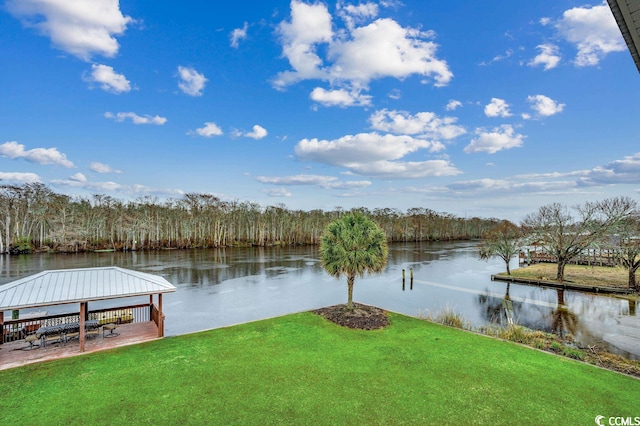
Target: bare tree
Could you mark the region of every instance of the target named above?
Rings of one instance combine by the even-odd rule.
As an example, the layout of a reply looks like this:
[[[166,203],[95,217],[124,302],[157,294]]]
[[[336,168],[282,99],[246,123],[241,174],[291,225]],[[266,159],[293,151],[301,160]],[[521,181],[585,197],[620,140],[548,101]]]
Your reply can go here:
[[[636,202],[626,197],[616,197],[597,202],[589,202],[575,206],[571,209],[561,203],[555,203],[541,207],[537,212],[527,215],[521,224],[535,240],[543,245],[549,254],[555,256],[557,264],[557,281],[564,281],[565,266],[572,260],[581,254],[595,242],[603,238],[609,230],[636,209]]]
[[[518,226],[509,221],[504,220],[489,231],[485,239],[480,247],[479,256],[482,259],[488,259],[494,256],[499,256],[505,263],[507,275],[510,275],[510,268],[509,264],[511,259],[519,254],[520,249],[522,245],[522,231]]]
[[[636,289],[640,289],[636,281],[636,273],[640,266],[640,212],[635,212],[619,222],[615,229],[615,232],[619,242],[617,249],[617,257],[619,261],[628,271],[628,282],[629,288]]]

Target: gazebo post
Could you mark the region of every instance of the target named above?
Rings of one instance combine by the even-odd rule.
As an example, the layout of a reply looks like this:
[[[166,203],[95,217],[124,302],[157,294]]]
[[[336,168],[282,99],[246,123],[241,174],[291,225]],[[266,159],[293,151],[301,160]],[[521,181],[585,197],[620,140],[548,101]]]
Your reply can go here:
[[[81,302],[80,305],[79,326],[80,328],[79,330],[80,352],[84,352],[85,348],[85,317],[87,313],[87,302]]]
[[[0,337],[0,344],[1,346],[4,342],[4,311],[2,310],[0,310],[0,330],[2,334]]]
[[[162,293],[158,293],[158,336],[159,338],[164,337],[164,315],[162,309]]]

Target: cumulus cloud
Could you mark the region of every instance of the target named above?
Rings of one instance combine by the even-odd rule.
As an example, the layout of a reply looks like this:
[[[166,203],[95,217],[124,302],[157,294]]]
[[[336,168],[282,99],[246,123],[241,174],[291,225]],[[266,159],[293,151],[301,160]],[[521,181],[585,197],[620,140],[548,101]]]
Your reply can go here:
[[[350,4],[345,4],[339,1],[336,7],[339,16],[344,20],[345,24],[348,28],[353,29],[357,23],[361,23],[378,16],[379,8],[378,4],[370,2],[356,5]]]
[[[21,20],[26,27],[34,28],[43,35],[50,38],[54,46],[83,60],[88,61],[95,53],[107,57],[114,57],[120,48],[115,36],[124,34],[128,24],[134,21],[131,17],[123,15],[119,8],[119,2],[115,0],[85,0],[79,1],[57,0],[9,0],[6,4],[8,11],[14,16]]]
[[[295,153],[300,159],[308,161],[316,161],[329,164],[341,165],[388,160],[394,160],[421,149],[426,149],[432,152],[440,151],[445,148],[441,143],[424,140],[405,135],[382,135],[374,133],[362,133],[354,135],[347,135],[333,141],[313,139],[303,139],[295,146]]]
[[[94,172],[102,174],[107,173],[123,173],[121,172],[123,171],[114,169],[110,166],[109,165],[98,162],[92,162],[89,167]]]
[[[371,116],[369,120],[375,130],[378,130],[398,134],[417,135],[422,138],[428,138],[437,140],[442,139],[451,140],[467,132],[464,128],[455,124],[458,118],[450,117],[439,118],[435,113],[429,112],[422,112],[412,115],[405,111],[399,111],[383,109],[375,112]]]
[[[267,136],[268,133],[266,129],[259,125],[254,125],[252,131],[250,132],[243,133],[242,136],[248,137],[253,139],[258,140],[262,139]]]
[[[0,172],[0,181],[6,182],[25,183],[35,183],[41,181],[40,177],[36,174],[32,173],[16,172]]]
[[[545,71],[555,68],[559,63],[561,59],[558,46],[551,44],[542,44],[535,47],[540,50],[540,53],[531,60],[528,64],[530,66],[534,66],[543,65]]]
[[[608,53],[626,50],[626,46],[615,20],[609,7],[603,1],[603,4],[591,7],[587,6],[573,8],[565,11],[561,19],[556,23],[556,27],[562,37],[577,48],[577,54],[574,61],[576,66],[590,66],[597,65]]]
[[[115,114],[109,112],[104,113],[104,117],[118,122],[122,122],[127,119],[131,119],[132,123],[137,125],[144,124],[163,125],[167,122],[167,118],[156,115],[154,116],[149,115],[145,115],[141,116],[135,113],[131,112],[119,112]]]
[[[291,22],[282,21],[278,26],[278,31],[282,43],[284,56],[288,59],[293,71],[280,73],[274,82],[275,86],[280,88],[300,80],[309,79],[327,79],[327,73],[320,69],[323,60],[316,53],[316,44],[331,42],[333,37],[332,24],[332,18],[326,6],[322,3],[308,4],[293,0],[291,4]]]
[[[624,184],[640,184],[640,152],[632,155],[624,157],[623,159],[610,162],[605,165],[596,167],[588,172],[588,174],[578,180],[578,184],[591,186],[594,185],[607,185],[619,183]]]
[[[448,104],[444,108],[448,111],[452,111],[462,106],[462,104],[460,101],[456,100],[450,100]]]
[[[85,175],[79,172],[69,177],[70,180],[78,182],[87,182],[87,179]]]
[[[334,33],[331,13],[323,3],[307,4],[297,0],[292,0],[290,20],[281,22],[277,27],[284,55],[288,60],[292,69],[278,74],[273,82],[275,87],[281,89],[302,80],[313,79],[328,81],[337,86],[360,89],[366,88],[371,80],[389,77],[402,79],[414,74],[430,78],[437,87],[445,85],[454,77],[446,62],[436,56],[437,46],[432,40],[434,33],[400,26],[396,21],[388,18],[381,18],[367,24],[362,23],[377,16],[378,10],[374,3],[363,3],[357,6],[338,4],[338,14],[346,21],[346,28]]]
[[[14,141],[10,141],[0,145],[0,156],[7,157],[13,159],[21,159],[43,165],[50,165],[48,164],[60,165],[69,169],[75,165],[72,162],[68,160],[65,154],[61,153],[55,148],[36,148],[29,150],[25,150],[25,146]]]
[[[231,44],[231,48],[232,47],[237,49],[239,46],[239,41],[247,38],[248,23],[244,21],[244,26],[241,28],[237,28],[232,31],[230,35]]]
[[[417,138],[407,135],[394,135],[388,134],[382,135],[375,132],[344,136],[335,140],[302,139],[295,147],[295,153],[300,160],[307,161],[313,161],[346,168],[353,173],[370,176],[392,178],[413,178],[417,177],[454,175],[460,173],[448,160],[433,160],[418,162],[407,162],[397,161],[409,154],[424,149],[430,152],[437,152],[445,149],[441,143]]]
[[[195,132],[189,131],[188,134],[192,134],[194,133],[201,136],[206,137],[218,136],[224,134],[220,127],[213,122],[205,122],[203,127],[195,130]]]
[[[91,83],[97,83],[102,90],[113,93],[118,94],[131,91],[131,87],[130,83],[123,74],[116,73],[112,67],[99,64],[93,64],[91,74],[83,77],[85,81]]]
[[[503,125],[487,132],[481,129],[476,130],[477,138],[473,139],[470,144],[464,148],[464,153],[470,153],[485,152],[489,154],[493,154],[499,151],[522,146],[524,137],[523,135],[515,133],[514,128],[510,125]]]
[[[509,110],[509,104],[507,104],[505,100],[498,98],[492,98],[490,103],[485,106],[484,112],[487,117],[508,117],[512,115]]]
[[[325,106],[338,106],[342,107],[357,106],[365,106],[371,104],[371,96],[361,94],[359,90],[353,90],[349,91],[345,89],[327,90],[317,87],[310,94],[311,99]]]
[[[178,69],[178,73],[180,81],[178,85],[182,92],[190,96],[202,96],[206,83],[208,80],[205,76],[194,69],[195,68],[179,66]]]
[[[565,104],[559,103],[548,97],[543,95],[535,95],[527,97],[527,101],[530,103],[531,107],[538,115],[543,116],[551,116],[556,114],[560,112],[564,109]]]

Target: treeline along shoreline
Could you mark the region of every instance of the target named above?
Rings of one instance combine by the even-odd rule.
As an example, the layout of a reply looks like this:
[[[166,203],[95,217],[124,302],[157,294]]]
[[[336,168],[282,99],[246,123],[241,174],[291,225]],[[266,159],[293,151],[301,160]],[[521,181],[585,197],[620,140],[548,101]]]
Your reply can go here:
[[[124,201],[105,195],[96,194],[90,197],[75,197],[55,192],[42,183],[29,183],[22,185],[0,185],[0,253],[57,252],[79,252],[111,249],[116,251],[282,245],[317,245],[328,223],[347,212],[339,206],[330,211],[318,210],[292,210],[281,204],[264,207],[254,202],[224,201],[210,194],[189,193],[178,199],[160,200],[154,197],[142,197],[132,201]],[[436,212],[428,208],[416,207],[404,211],[394,208],[378,208],[371,210],[363,207],[349,210],[362,212],[378,223],[386,233],[389,242],[400,242],[477,239],[482,237],[501,220],[493,218],[461,218],[448,213]]]

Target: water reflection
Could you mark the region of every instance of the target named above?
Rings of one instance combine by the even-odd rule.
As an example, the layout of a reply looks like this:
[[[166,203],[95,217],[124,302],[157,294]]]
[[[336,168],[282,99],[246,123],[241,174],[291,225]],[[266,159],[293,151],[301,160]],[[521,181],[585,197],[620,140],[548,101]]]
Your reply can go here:
[[[148,252],[59,254],[55,255],[43,254],[16,256],[0,256],[0,285],[48,269],[63,269],[114,265],[161,275],[177,287],[177,292],[164,297],[164,308],[167,316],[166,333],[170,335],[223,326],[346,302],[347,292],[345,279],[337,280],[324,273],[319,260],[317,247],[270,247],[194,250],[161,250]],[[410,315],[451,308],[460,313],[474,326],[515,322],[531,328],[573,335],[586,344],[602,343],[603,338],[617,342],[624,340],[623,325],[640,328],[640,320],[636,313],[636,302],[610,297],[491,281],[490,275],[504,271],[504,263],[499,259],[484,261],[477,258],[477,244],[472,242],[394,244],[390,248],[388,265],[382,274],[355,280],[354,300]],[[622,354],[629,355],[616,343]]]

